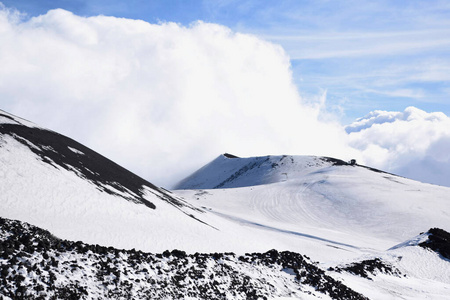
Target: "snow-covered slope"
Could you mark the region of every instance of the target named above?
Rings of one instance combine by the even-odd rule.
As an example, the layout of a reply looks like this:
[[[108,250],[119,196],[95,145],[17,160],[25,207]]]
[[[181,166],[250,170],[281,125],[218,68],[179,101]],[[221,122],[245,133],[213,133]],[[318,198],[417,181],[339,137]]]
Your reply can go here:
[[[286,181],[290,177],[299,177],[324,167],[330,166],[334,164],[347,164],[342,161],[310,156],[300,157],[286,156],[272,156],[241,158],[228,154],[223,154],[176,185],[174,189],[205,189],[232,188],[250,186]]]
[[[434,251],[442,246],[419,247],[431,234],[417,235],[434,227],[450,230],[450,188],[425,184],[333,158],[306,156],[274,156],[247,158],[237,158],[227,154],[221,156],[180,183],[177,190],[171,192],[155,186],[73,140],[0,110],[0,217],[29,223],[51,232],[59,238],[124,249],[135,249],[156,253],[176,249],[186,251],[188,255],[198,252],[237,253],[228,255],[225,262],[208,256],[205,260],[208,275],[220,269],[242,266],[239,274],[250,274],[251,281],[265,272],[275,275],[282,268],[284,276],[298,276],[292,268],[281,265],[261,266],[259,260],[245,252],[265,253],[272,249],[308,255],[326,275],[341,281],[350,288],[372,299],[446,299],[450,286],[450,264],[449,259]],[[265,281],[289,285],[281,293],[271,292],[261,287],[260,292],[264,295],[328,299],[324,294],[291,293],[297,283],[289,277],[277,277],[272,282],[268,276]],[[104,283],[91,278],[86,278],[94,287],[89,287],[91,298],[98,296]],[[147,267],[158,273],[168,262],[149,255],[156,263]],[[7,246],[18,253],[25,250],[19,233],[17,241]],[[5,250],[0,249],[7,258],[0,256],[0,264],[10,266],[11,250]],[[13,270],[6,269],[5,273],[14,277],[25,261],[21,260]],[[138,293],[146,293],[148,286],[141,282],[132,288]],[[71,276],[69,271],[56,268],[52,272],[60,272],[61,280]],[[59,253],[66,256],[84,260],[86,256],[70,253]],[[94,274],[93,267],[84,265],[86,272]],[[199,284],[207,284],[200,278],[191,278]],[[33,258],[25,256],[25,260],[37,263]],[[37,260],[48,260],[47,253]],[[126,264],[119,254],[118,263]],[[246,257],[249,261],[240,261],[239,256]],[[209,284],[208,293],[216,290]],[[131,278],[141,280],[140,273]],[[172,282],[172,275],[163,277]],[[256,279],[252,286],[261,286]],[[5,233],[6,239],[15,234]],[[183,264],[175,260],[172,264]]]
[[[408,245],[387,250],[433,227],[450,229],[450,189],[418,182],[366,167],[329,158],[305,156],[273,156],[249,158],[239,158],[222,155],[180,183],[177,187],[187,189],[175,191],[187,200],[229,221],[252,229],[256,228],[269,233],[278,233],[279,245],[308,255],[321,262],[324,268],[366,260],[372,261],[377,258],[399,267],[408,279],[398,280],[391,276],[378,276],[375,280],[355,279],[354,275],[337,275],[357,291],[374,299],[422,299],[428,297],[432,299],[445,299],[450,282],[450,262],[420,248]],[[302,240],[301,244],[295,244],[295,240]]]
[[[241,158],[227,153],[219,156],[214,160],[177,184],[173,189],[208,189],[231,188],[260,185],[284,181],[301,177],[328,167],[335,166],[356,166],[355,161],[351,162],[347,162],[337,159],[328,157],[306,156],[287,156],[289,155],[255,157]],[[377,172],[383,172],[378,170],[373,169],[363,166],[358,167],[370,169]]]
[[[57,133],[39,127],[32,123],[0,110],[0,216],[25,221],[49,230],[55,234],[64,238],[124,248],[167,249],[192,238],[192,232],[198,229],[216,231],[200,220],[202,212],[171,193],[150,183],[79,143]],[[171,234],[176,242],[170,243]]]
[[[352,165],[336,159],[306,156],[273,156],[249,158],[231,158],[222,155],[178,185],[192,190],[176,191],[197,206],[201,206],[218,215],[244,223],[299,235],[319,237],[339,243],[363,247],[386,249],[431,227],[446,228],[450,227],[450,189],[418,182],[358,165]],[[201,191],[193,191],[198,187],[203,187]],[[262,184],[268,181],[272,184]]]

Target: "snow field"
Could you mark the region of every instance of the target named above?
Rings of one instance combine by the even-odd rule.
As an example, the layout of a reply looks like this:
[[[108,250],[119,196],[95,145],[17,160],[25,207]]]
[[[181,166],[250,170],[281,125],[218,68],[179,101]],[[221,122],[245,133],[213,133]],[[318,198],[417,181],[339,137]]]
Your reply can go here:
[[[160,191],[144,186],[144,198],[155,205],[156,209],[130,201],[138,195],[128,189],[119,190],[108,185],[114,196],[102,190],[107,184],[97,185],[84,178],[79,169],[66,170],[54,163],[46,163],[29,148],[40,148],[28,141],[19,142],[17,136],[4,134],[0,137],[0,216],[29,223],[48,230],[60,238],[122,249],[135,249],[158,254],[166,250],[178,249],[191,253],[233,252],[239,255],[249,252],[265,252],[271,249],[288,250],[311,257],[323,269],[372,258],[380,258],[398,268],[405,276],[378,274],[370,280],[346,273],[329,272],[333,277],[342,279],[348,286],[373,299],[446,299],[450,291],[450,262],[432,252],[415,246],[426,237],[417,235],[433,227],[450,230],[450,188],[421,183],[359,166],[352,166],[340,161],[307,156],[275,156],[239,159],[221,156],[179,184],[189,189],[172,191],[181,205],[177,206],[162,200]],[[279,276],[279,270],[256,265],[241,270],[242,274],[250,278],[255,286],[266,288],[260,277],[269,278],[273,285],[270,294],[302,299],[318,298],[327,299],[322,295],[312,295],[312,288],[304,287],[302,291],[295,290],[291,270],[287,269]],[[87,264],[83,270],[60,267],[59,272],[80,281],[93,276],[99,267]],[[210,259],[206,263],[206,275],[212,276],[227,264],[233,269],[240,269],[240,261],[230,258],[226,263],[218,265]],[[1,114],[0,123],[34,125],[11,115]],[[63,266],[87,258],[75,253],[65,253],[61,262]],[[138,282],[130,292],[134,297],[141,286],[140,281],[149,279],[139,272],[129,278]],[[101,295],[111,289],[107,286],[96,285],[91,287],[91,295]],[[38,277],[14,266],[16,272],[32,281]],[[167,259],[161,259],[155,265],[164,270],[168,268]],[[163,282],[166,278],[153,269],[147,275],[155,276]],[[69,148],[72,152],[82,155],[77,149]],[[106,275],[108,280],[114,280],[114,275]],[[221,278],[221,283],[225,284],[228,279]],[[62,286],[68,282],[56,282]]]

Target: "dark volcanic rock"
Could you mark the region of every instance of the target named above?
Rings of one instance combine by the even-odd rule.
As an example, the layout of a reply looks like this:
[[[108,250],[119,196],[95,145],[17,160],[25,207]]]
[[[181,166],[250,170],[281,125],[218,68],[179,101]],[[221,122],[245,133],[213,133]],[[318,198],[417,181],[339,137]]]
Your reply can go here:
[[[331,163],[335,166],[345,166],[350,165],[350,164],[342,160],[330,157],[320,157],[321,160],[327,162]]]
[[[442,229],[436,228],[432,228],[427,232],[429,235],[428,240],[419,244],[421,247],[433,250],[439,254],[443,257],[450,260],[450,233]]]
[[[363,165],[357,164],[355,160],[351,160],[350,162],[346,162],[342,160],[330,157],[320,157],[321,160],[327,162],[332,163],[333,166],[356,166],[360,167],[373,171],[373,172],[386,174],[398,177],[402,177],[391,173],[390,173],[377,169]]]
[[[356,275],[372,280],[371,275],[375,275],[379,272],[385,274],[400,276],[402,275],[398,269],[391,265],[384,262],[378,258],[373,259],[361,261],[362,262],[356,262],[348,265],[344,267],[340,267],[332,268],[330,270],[338,272],[344,271]]]
[[[232,159],[235,158],[239,158],[239,157],[232,154],[226,153],[223,154],[223,155],[228,158]]]
[[[152,254],[134,250],[123,250],[58,239],[46,231],[22,222],[0,218],[0,298],[4,296],[14,299],[147,299],[181,299],[188,296],[200,299],[266,299],[278,296],[301,295],[307,293],[327,294],[334,299],[368,299],[331,277],[301,254],[286,251],[280,252],[273,250],[263,253],[246,254],[238,257],[234,253],[188,254],[181,250],[166,251],[162,254]],[[285,271],[292,275],[287,277]]]

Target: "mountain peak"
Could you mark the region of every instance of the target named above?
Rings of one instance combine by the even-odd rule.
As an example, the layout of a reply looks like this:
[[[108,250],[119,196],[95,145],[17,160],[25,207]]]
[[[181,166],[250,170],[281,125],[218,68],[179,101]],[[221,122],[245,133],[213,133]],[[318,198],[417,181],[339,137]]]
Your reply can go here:
[[[346,166],[351,164],[338,159],[327,157],[305,156],[293,156],[289,155],[250,157],[242,158],[226,153],[220,156],[191,175],[177,184],[175,189],[203,189],[226,188],[232,188],[249,186],[273,183],[283,181],[310,173],[319,169],[334,166]]]
[[[239,158],[239,157],[232,154],[226,153],[224,153],[223,156],[227,158],[233,159],[234,158]]]

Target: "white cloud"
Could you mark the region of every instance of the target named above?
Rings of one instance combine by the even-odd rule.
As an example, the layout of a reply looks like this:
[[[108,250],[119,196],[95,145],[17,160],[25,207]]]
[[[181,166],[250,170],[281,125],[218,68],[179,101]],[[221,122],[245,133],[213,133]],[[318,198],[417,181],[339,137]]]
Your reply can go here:
[[[3,9],[0,14],[0,98],[2,108],[74,138],[84,143],[157,184],[167,185],[224,152],[245,156],[289,153],[326,155],[342,157],[353,157],[345,142],[346,134],[340,125],[318,121],[321,108],[305,104],[300,97],[292,81],[289,58],[281,47],[249,35],[235,33],[225,27],[201,22],[185,27],[172,23],[152,24],[142,21],[100,16],[86,18],[58,9],[24,22],[12,21],[11,12]]]
[[[350,145],[362,152],[363,160],[369,165],[407,177],[427,182],[450,186],[450,142],[450,118],[441,112],[429,113],[413,107],[409,107],[402,112],[375,111],[347,126],[345,130],[349,133]]]
[[[446,150],[450,144],[450,119],[442,113],[426,113],[413,107],[401,112],[376,111],[348,126],[346,132],[326,110],[326,92],[313,101],[301,99],[293,83],[289,58],[281,47],[250,35],[236,33],[223,26],[199,22],[188,27],[172,23],[151,24],[143,21],[100,16],[87,18],[77,16],[65,10],[53,10],[44,15],[21,22],[19,13],[0,8],[0,106],[5,110],[67,135],[78,140],[153,182],[166,186],[183,177],[221,153],[228,152],[242,156],[277,154],[305,154],[333,156],[343,159],[355,158],[360,162],[389,171],[421,180],[449,185],[450,157]]]

